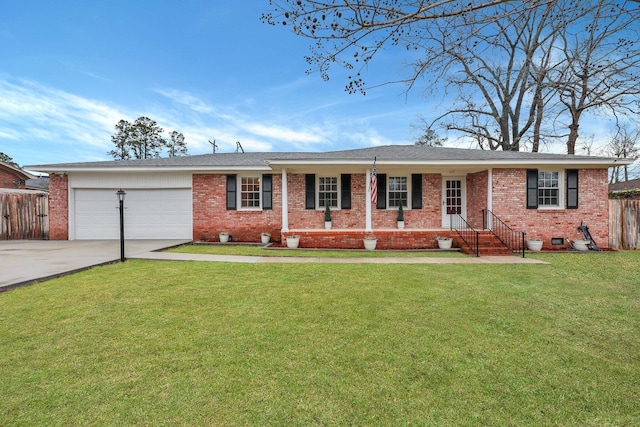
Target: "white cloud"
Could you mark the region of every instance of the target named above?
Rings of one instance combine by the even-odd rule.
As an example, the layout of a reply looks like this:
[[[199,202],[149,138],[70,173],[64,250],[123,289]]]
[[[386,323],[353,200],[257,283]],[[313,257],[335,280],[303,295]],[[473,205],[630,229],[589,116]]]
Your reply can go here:
[[[214,112],[214,108],[208,105],[203,101],[187,92],[173,89],[156,89],[155,92],[161,95],[198,113],[210,114]]]

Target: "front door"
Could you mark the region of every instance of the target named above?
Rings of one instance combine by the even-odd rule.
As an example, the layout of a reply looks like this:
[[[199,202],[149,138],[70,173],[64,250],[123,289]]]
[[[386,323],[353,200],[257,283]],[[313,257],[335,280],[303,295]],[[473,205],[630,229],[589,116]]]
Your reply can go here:
[[[442,186],[443,184],[442,195],[442,220],[443,228],[450,228],[452,215],[462,215],[466,220],[466,179],[463,177],[443,177]]]

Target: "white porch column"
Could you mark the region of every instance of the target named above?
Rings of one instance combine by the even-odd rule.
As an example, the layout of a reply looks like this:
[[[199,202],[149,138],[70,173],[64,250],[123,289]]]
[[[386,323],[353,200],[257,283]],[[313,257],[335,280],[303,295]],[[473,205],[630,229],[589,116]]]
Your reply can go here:
[[[372,232],[372,221],[371,198],[371,170],[367,169],[366,172],[366,196],[365,194],[366,199],[365,206],[366,206],[365,213],[365,232]]]
[[[491,211],[493,211],[492,202],[493,202],[492,193],[492,173],[493,169],[489,167],[488,172],[488,178],[487,199],[487,209]],[[490,219],[487,212],[487,222],[486,226],[490,229],[492,229],[491,218]]]
[[[287,172],[285,168],[282,171],[282,227],[281,232],[289,232],[288,213],[288,197],[287,176]]]

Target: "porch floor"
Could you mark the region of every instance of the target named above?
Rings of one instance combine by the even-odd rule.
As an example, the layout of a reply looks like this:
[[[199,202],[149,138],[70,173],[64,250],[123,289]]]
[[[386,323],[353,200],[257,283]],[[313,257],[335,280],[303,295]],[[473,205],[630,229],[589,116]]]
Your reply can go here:
[[[460,248],[460,244],[455,237],[456,233],[448,229],[418,229],[414,228],[398,229],[377,229],[370,231],[363,229],[333,229],[292,229],[282,233],[282,246],[286,245],[286,237],[294,235],[300,236],[299,248],[353,249],[360,249],[364,247],[363,238],[368,237],[373,237],[377,239],[377,249],[387,250],[402,249],[438,249],[436,237],[454,237],[454,247]]]

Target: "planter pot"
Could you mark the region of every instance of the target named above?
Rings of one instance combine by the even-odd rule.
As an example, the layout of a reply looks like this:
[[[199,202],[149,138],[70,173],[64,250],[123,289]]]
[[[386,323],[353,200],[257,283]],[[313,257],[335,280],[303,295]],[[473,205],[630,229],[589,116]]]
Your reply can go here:
[[[329,230],[330,228],[331,230],[332,225],[332,221],[325,221],[325,229]]]
[[[587,251],[589,250],[588,246],[590,242],[591,241],[586,240],[578,239],[573,242],[573,246],[576,250],[581,251]]]
[[[404,229],[405,227],[404,221],[397,221],[397,228],[400,229]]]
[[[219,238],[221,243],[227,243],[229,239],[229,234],[224,233],[226,234],[221,233],[220,235],[219,233]]]
[[[542,249],[543,241],[544,240],[535,240],[531,239],[527,241],[527,246],[530,251],[539,251]]]
[[[450,238],[438,238],[437,241],[439,249],[451,249],[452,245],[452,239]]]
[[[261,240],[262,244],[268,244],[270,240],[270,235],[263,235],[265,234],[261,235]]]
[[[377,243],[377,239],[374,239],[366,238],[364,239],[363,240],[365,249],[368,250],[372,251],[375,250]]]
[[[300,236],[290,236],[286,238],[287,246],[289,248],[293,249],[298,248]]]

